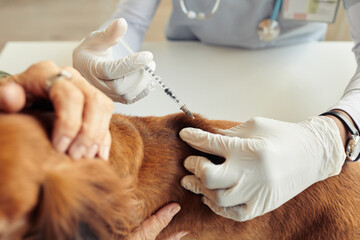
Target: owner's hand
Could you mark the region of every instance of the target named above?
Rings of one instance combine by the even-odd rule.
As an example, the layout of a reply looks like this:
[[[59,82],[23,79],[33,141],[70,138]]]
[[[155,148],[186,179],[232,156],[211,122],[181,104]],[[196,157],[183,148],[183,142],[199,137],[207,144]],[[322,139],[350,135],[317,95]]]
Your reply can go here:
[[[101,92],[92,86],[74,69],[70,67],[59,68],[55,63],[48,61],[44,61],[30,66],[25,72],[15,75],[0,79],[0,110],[7,112],[18,112],[33,100],[39,98],[50,100],[53,104],[56,117],[52,134],[52,142],[55,149],[61,152],[66,152],[75,159],[83,157],[87,157],[91,158],[97,155],[101,158],[108,159],[111,140],[109,125],[113,109],[113,102]],[[59,80],[54,82],[50,87],[46,87],[46,82],[52,77],[58,75],[62,69],[73,75],[68,79]]]
[[[264,118],[255,118],[245,123],[230,129],[220,131],[221,134],[212,134],[199,129],[185,128],[180,133],[180,137],[193,147],[201,151],[225,157],[226,161],[220,165],[215,165],[205,158],[198,156],[189,156],[184,163],[185,168],[195,175],[185,176],[181,182],[183,187],[195,193],[204,195],[203,202],[219,215],[239,221],[245,221],[272,211],[292,198],[314,183],[339,173],[345,159],[344,147],[337,127],[334,121],[327,117],[314,117],[308,120],[297,123],[290,123]]]
[[[130,104],[146,96],[151,90],[155,89],[156,84],[146,72],[143,68],[148,64],[154,71],[155,65],[152,53],[146,51],[133,54],[117,59],[114,58],[112,52],[112,46],[116,45],[125,34],[127,29],[127,22],[123,19],[117,19],[112,23],[103,31],[94,31],[79,44],[75,49],[73,53],[73,65],[89,82],[108,96],[115,101]]]
[[[180,206],[175,203],[171,203],[161,209],[156,213],[144,221],[140,227],[140,229],[129,236],[126,240],[155,240],[158,235],[169,223],[172,219],[174,215],[180,211]],[[186,232],[180,232],[172,235],[168,240],[179,240],[188,233]]]

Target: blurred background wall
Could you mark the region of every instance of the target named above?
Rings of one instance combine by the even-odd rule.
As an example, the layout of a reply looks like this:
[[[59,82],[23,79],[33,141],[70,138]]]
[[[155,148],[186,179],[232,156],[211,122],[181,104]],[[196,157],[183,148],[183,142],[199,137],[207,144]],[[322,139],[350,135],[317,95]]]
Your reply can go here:
[[[0,51],[7,41],[51,41],[74,40],[80,40],[89,33],[94,30],[111,17],[113,13],[118,0],[0,0]],[[146,35],[145,41],[165,41],[163,30],[167,19],[171,11],[171,0],[162,0],[150,27]],[[340,10],[335,24],[329,24],[329,28],[326,41],[346,41],[351,40],[349,34],[349,28],[347,23],[346,14],[341,3]]]

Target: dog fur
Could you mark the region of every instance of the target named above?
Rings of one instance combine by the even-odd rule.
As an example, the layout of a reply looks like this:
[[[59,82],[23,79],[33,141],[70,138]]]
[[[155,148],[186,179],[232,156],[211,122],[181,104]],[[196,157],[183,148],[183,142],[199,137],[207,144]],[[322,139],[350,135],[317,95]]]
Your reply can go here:
[[[237,222],[216,215],[201,201],[201,197],[183,189],[180,185],[180,179],[189,173],[183,168],[183,160],[190,155],[204,155],[217,164],[223,163],[224,159],[202,153],[190,147],[180,139],[178,133],[182,128],[191,126],[214,132],[219,128],[227,129],[239,123],[223,121],[211,121],[198,116],[193,120],[182,114],[175,114],[162,117],[132,117],[114,114],[111,123],[112,144],[109,162],[90,159],[72,160],[67,155],[58,153],[53,149],[49,140],[53,119],[53,114],[35,113],[37,114],[0,114],[0,239],[73,239],[79,236],[79,225],[85,225],[100,239],[125,239],[128,234],[138,228],[142,221],[166,204],[172,202],[178,202],[183,208],[157,238],[164,239],[174,232],[190,231],[184,239],[320,239],[360,239],[360,165],[356,163],[344,164],[341,174],[315,184],[276,210],[246,222]]]

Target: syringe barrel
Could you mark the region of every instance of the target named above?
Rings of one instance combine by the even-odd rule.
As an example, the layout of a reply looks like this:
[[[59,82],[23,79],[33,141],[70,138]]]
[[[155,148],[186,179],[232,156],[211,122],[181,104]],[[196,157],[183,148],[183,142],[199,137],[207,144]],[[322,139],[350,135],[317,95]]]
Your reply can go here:
[[[169,87],[166,86],[159,76],[155,74],[149,66],[145,66],[144,68],[152,78],[155,81],[161,86],[166,94],[171,98],[181,107],[184,105],[177,97],[172,91]]]

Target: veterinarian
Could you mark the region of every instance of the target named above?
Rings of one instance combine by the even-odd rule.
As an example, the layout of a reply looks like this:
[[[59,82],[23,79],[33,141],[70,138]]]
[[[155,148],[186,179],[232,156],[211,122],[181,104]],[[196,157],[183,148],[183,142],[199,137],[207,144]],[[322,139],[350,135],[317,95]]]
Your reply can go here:
[[[356,161],[359,155],[358,128],[360,124],[360,71],[358,70],[338,103],[322,116],[316,116],[297,123],[291,123],[256,117],[239,126],[213,134],[197,129],[187,128],[180,132],[181,138],[196,149],[225,157],[227,161],[221,165],[214,165],[207,158],[192,156],[186,159],[183,165],[193,174],[183,178],[181,182],[183,187],[197,194],[203,194],[203,202],[216,213],[224,217],[240,221],[246,221],[271,211],[282,205],[311,185],[332,176],[339,174],[345,161]],[[207,44],[256,49],[323,40],[326,32],[326,24],[312,21],[295,21],[291,19],[279,18],[279,1],[241,0],[185,1],[173,0],[173,10],[165,30],[166,37],[171,40],[198,41]],[[159,4],[159,0],[122,0],[118,5],[112,20],[108,21],[99,31],[95,31],[82,41],[73,53],[73,65],[84,75],[87,80],[115,101],[131,103],[132,99],[139,99],[147,95],[153,87],[151,80],[144,75],[141,69],[148,64],[155,68],[152,54],[145,51],[130,55],[118,41],[122,36],[133,50],[139,50],[146,31]],[[360,0],[344,0],[355,45],[354,51],[360,64]],[[283,11],[290,11],[295,0],[289,0]],[[326,18],[333,20],[336,14],[336,5],[335,10],[328,12]],[[355,144],[355,149],[351,147],[351,143]]]

